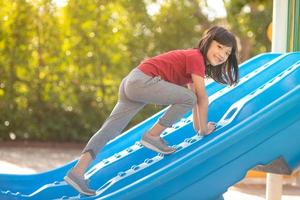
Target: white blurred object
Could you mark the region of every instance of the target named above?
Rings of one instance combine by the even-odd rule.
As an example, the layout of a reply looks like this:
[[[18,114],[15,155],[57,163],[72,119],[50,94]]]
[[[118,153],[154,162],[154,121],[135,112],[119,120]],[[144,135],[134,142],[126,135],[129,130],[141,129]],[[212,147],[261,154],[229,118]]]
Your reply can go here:
[[[23,168],[18,166],[4,161],[0,161],[0,174],[29,174],[36,173],[36,171],[32,169],[28,168]]]

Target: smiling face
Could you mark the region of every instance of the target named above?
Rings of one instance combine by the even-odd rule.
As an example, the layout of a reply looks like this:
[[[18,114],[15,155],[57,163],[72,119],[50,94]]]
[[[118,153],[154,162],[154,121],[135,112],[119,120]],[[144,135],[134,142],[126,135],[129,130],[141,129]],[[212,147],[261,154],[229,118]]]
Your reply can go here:
[[[228,58],[231,53],[232,47],[230,47],[223,45],[215,40],[213,40],[210,45],[207,52],[207,57],[209,64],[213,65],[214,66],[219,65],[227,61]]]

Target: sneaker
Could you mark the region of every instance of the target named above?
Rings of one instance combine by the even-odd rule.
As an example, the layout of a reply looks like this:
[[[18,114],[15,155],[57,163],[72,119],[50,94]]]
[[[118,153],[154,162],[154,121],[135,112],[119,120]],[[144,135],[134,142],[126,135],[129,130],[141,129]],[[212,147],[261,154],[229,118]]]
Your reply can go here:
[[[83,194],[88,196],[92,196],[96,194],[96,191],[92,190],[88,188],[88,184],[87,181],[89,180],[85,180],[84,177],[81,176],[75,173],[71,170],[70,170],[64,178],[65,182],[67,183],[79,192]]]
[[[166,142],[160,137],[159,136],[157,137],[151,136],[147,134],[144,134],[141,140],[141,144],[147,148],[148,148],[156,152],[164,154],[170,154],[176,151],[176,149],[168,146]]]

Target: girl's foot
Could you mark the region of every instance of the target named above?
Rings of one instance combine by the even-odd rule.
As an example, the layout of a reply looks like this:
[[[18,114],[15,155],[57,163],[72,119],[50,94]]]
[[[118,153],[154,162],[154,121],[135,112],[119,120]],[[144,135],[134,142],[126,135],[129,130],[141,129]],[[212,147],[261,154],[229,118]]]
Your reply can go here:
[[[79,192],[83,194],[88,196],[92,196],[96,194],[96,191],[92,190],[88,188],[87,180],[83,179],[85,178],[75,173],[71,170],[70,170],[64,178],[65,182],[67,183]]]
[[[145,146],[145,147],[150,149],[159,153],[166,154],[170,154],[176,151],[176,149],[168,146],[164,140],[159,136],[155,137],[148,134],[144,134],[141,140],[141,144]]]

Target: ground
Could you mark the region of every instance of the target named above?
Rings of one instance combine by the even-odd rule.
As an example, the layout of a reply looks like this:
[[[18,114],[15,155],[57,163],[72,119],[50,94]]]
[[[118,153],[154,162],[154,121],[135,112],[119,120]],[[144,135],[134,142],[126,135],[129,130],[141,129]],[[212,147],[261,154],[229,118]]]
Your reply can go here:
[[[62,166],[78,157],[85,144],[79,143],[51,143],[29,142],[0,142],[0,173],[16,173],[20,174],[24,173],[28,174],[47,171],[56,167]],[[244,179],[239,183],[229,189],[224,195],[225,200],[265,200],[265,182],[260,180],[255,182]],[[292,186],[290,183],[283,186],[283,193],[282,200],[300,200],[300,186]]]

